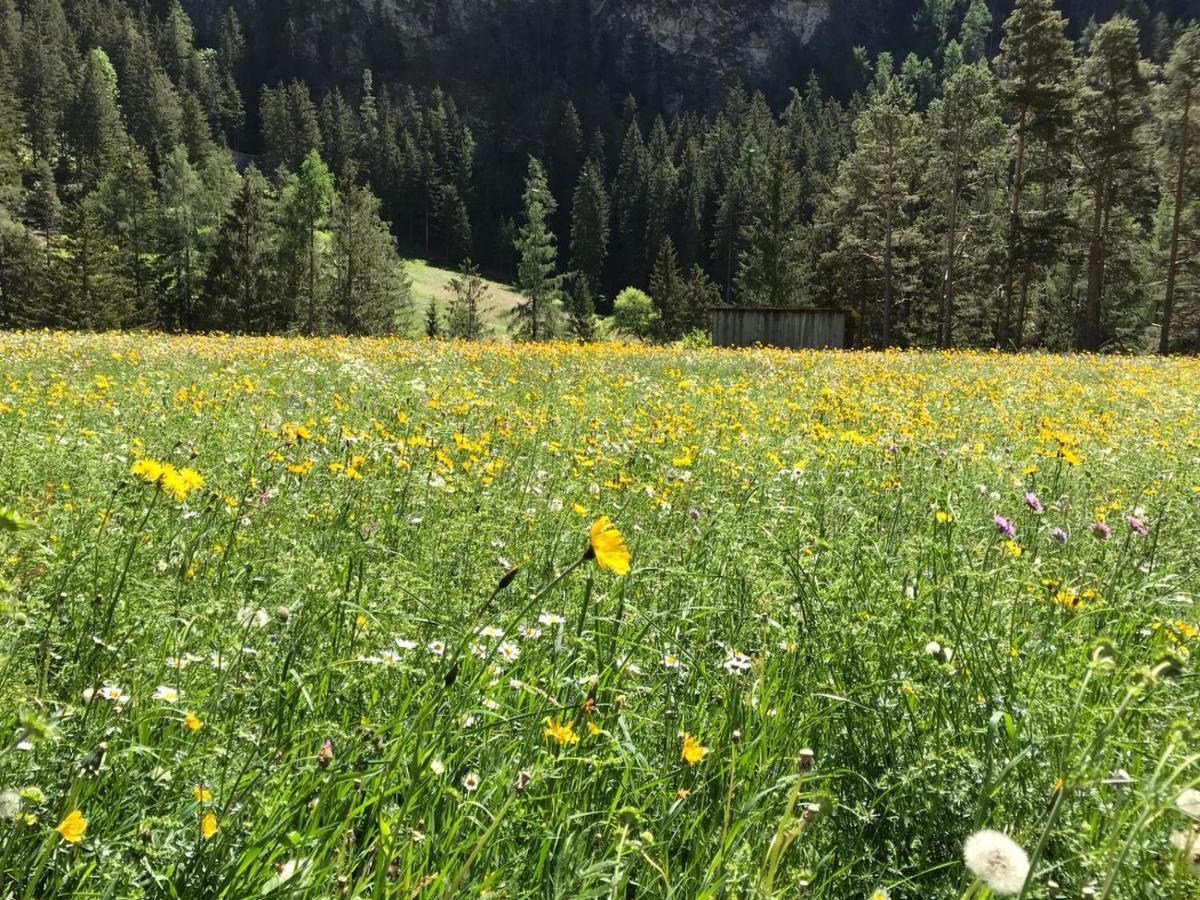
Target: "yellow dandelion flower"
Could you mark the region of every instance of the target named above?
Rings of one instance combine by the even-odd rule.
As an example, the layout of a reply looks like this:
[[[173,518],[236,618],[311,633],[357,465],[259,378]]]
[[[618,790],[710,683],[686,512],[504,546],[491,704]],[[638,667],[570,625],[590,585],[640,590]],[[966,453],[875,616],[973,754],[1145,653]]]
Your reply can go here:
[[[628,574],[630,570],[630,554],[620,532],[607,516],[602,516],[591,526],[588,558],[594,558],[599,566],[610,570],[620,575]]]
[[[70,843],[76,843],[80,841],[86,829],[87,823],[80,810],[76,809],[70,812],[55,829],[64,840]]]
[[[935,519],[940,524],[947,524],[953,521],[952,515],[948,512],[944,510],[937,510],[935,514]]]
[[[200,786],[194,786],[192,792],[196,801],[201,802],[207,802],[211,801],[213,796],[210,790],[207,789]]]
[[[690,766],[694,766],[700,762],[707,753],[709,748],[701,745],[697,738],[689,734],[685,734],[684,737],[681,752],[681,758]]]
[[[210,839],[218,829],[218,821],[216,815],[210,811],[203,816],[200,823],[200,830],[202,837],[206,840]]]
[[[599,735],[601,733],[601,729],[591,721],[587,721],[586,726],[589,734],[593,736]]]
[[[162,476],[164,471],[163,465],[157,461],[149,458],[143,458],[138,460],[132,465],[130,470],[133,475],[149,483],[157,483]]]
[[[545,729],[542,736],[552,738],[559,746],[573,744],[579,742],[579,736],[575,731],[571,722],[562,722],[561,718],[553,720],[549,717],[544,718]]]
[[[185,716],[183,723],[186,728],[193,731],[198,731],[203,727],[203,723],[194,712],[188,711]]]

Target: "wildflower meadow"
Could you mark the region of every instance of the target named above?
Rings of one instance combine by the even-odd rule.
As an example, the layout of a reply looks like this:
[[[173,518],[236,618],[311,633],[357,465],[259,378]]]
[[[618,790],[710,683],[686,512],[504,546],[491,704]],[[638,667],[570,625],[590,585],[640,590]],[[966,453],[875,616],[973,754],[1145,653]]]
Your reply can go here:
[[[0,897],[434,897],[1195,898],[1200,896],[1200,698],[1194,665],[1200,559],[1200,360],[975,353],[797,353],[620,346],[19,333],[0,336]]]

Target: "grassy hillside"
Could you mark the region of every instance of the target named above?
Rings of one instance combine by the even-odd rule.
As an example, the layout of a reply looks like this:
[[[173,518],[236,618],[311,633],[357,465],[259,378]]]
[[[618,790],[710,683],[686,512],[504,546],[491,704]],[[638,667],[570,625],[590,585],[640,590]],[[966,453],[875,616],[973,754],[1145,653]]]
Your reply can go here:
[[[413,282],[413,293],[415,306],[420,322],[424,323],[424,317],[430,301],[436,302],[444,324],[452,293],[448,283],[457,273],[453,270],[440,268],[420,259],[407,260],[407,271]],[[492,329],[496,338],[503,338],[507,336],[511,310],[516,306],[521,296],[509,285],[485,279],[488,290],[488,297],[485,303],[484,318]]]

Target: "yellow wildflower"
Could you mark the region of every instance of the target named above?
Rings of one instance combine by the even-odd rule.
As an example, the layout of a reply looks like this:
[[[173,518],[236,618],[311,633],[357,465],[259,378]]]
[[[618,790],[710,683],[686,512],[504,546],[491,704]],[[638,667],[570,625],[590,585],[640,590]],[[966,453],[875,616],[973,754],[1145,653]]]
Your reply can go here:
[[[689,734],[685,734],[684,737],[681,752],[681,758],[690,766],[694,766],[700,762],[707,753],[709,748],[702,746],[696,738]]]
[[[203,816],[200,823],[200,831],[202,836],[205,840],[209,839],[215,834],[218,829],[218,823],[216,815],[210,811]]]
[[[185,716],[183,723],[186,728],[193,731],[198,731],[203,727],[203,723],[194,712],[188,711]]]
[[[64,840],[70,843],[76,843],[80,841],[86,829],[87,823],[80,810],[76,809],[70,812],[55,829]]]
[[[620,575],[627,574],[630,570],[630,554],[620,532],[607,516],[602,516],[591,526],[588,558],[594,558],[599,566],[610,570]]]
[[[212,800],[212,795],[211,791],[200,786],[194,786],[192,792],[196,801],[201,802],[208,802]]]
[[[579,736],[575,731],[571,722],[562,722],[561,718],[552,720],[547,716],[543,721],[546,726],[543,736],[552,738],[559,746],[573,744],[579,742]]]

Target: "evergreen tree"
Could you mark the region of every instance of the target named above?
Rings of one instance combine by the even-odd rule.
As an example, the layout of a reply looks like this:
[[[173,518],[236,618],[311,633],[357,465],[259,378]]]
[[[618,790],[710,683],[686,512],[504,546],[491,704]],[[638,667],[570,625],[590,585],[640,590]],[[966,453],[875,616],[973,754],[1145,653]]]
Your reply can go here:
[[[172,151],[165,162],[162,180],[159,232],[160,238],[159,314],[158,324],[169,330],[197,327],[198,322],[196,311],[202,271],[198,242],[200,197],[203,189],[200,179],[187,157],[187,151],[180,145]]]
[[[94,187],[112,162],[112,158],[124,135],[117,104],[117,77],[107,54],[99,48],[93,48],[84,59],[79,86],[68,122],[68,132],[75,159],[77,175],[86,187]]]
[[[645,240],[647,221],[648,159],[637,117],[631,114],[621,147],[616,176],[612,190],[615,224],[614,258],[624,279],[635,284],[645,283]]]
[[[548,187],[544,168],[536,158],[530,157],[524,196],[524,221],[520,228],[514,245],[519,257],[516,288],[525,298],[514,309],[514,330],[521,339],[535,341],[553,338],[557,331],[558,308],[561,278],[556,272],[555,239],[547,224],[556,206]]]
[[[367,187],[351,185],[337,195],[330,224],[332,233],[331,260],[333,275],[332,313],[338,330],[346,334],[364,334],[377,335],[407,332],[410,324],[412,303],[411,286],[388,226],[379,216],[380,202]]]
[[[990,53],[990,45],[994,22],[987,0],[970,0],[970,4],[964,16],[959,34],[959,42],[962,48],[963,62],[970,63],[988,60]]]
[[[876,92],[854,124],[856,149],[841,165],[825,214],[835,233],[833,253],[844,266],[862,273],[866,280],[859,292],[859,312],[864,325],[875,322],[878,343],[885,347],[893,344],[897,288],[903,287],[899,263],[905,262],[916,236],[913,226],[916,181],[926,154],[920,120],[913,110],[911,97],[894,78],[883,91]]]
[[[435,298],[431,297],[427,304],[426,313],[424,324],[424,333],[426,338],[430,340],[436,340],[441,338],[442,334],[442,326]]]
[[[680,272],[675,248],[670,236],[662,241],[650,278],[650,295],[657,312],[658,335],[662,340],[671,341],[680,338],[685,331],[687,319],[687,303],[684,291],[684,281]]]
[[[1170,353],[1175,300],[1183,252],[1184,225],[1194,223],[1197,217],[1184,213],[1194,207],[1200,191],[1200,90],[1200,26],[1192,25],[1178,38],[1166,67],[1164,84],[1155,98],[1159,132],[1158,162],[1165,204],[1169,211],[1165,284],[1159,340],[1159,353]],[[1187,246],[1194,246],[1200,234],[1186,233]]]
[[[953,347],[960,281],[976,289],[973,306],[977,312],[982,312],[991,288],[986,274],[994,244],[992,237],[1001,223],[999,194],[1005,173],[1007,131],[1003,125],[991,73],[983,62],[962,67],[947,81],[943,98],[932,102],[926,117],[931,144],[926,180],[930,211],[927,222],[941,246],[939,347]]]
[[[1015,9],[1005,23],[999,65],[1001,97],[1014,124],[1014,136],[1004,274],[996,333],[998,346],[1022,345],[1028,293],[1035,265],[1053,260],[1063,239],[1067,216],[1061,207],[1035,208],[1026,195],[1039,186],[1042,200],[1049,200],[1067,176],[1068,149],[1072,138],[1075,89],[1075,59],[1065,33],[1066,20],[1053,7],[1053,0],[1017,0]],[[1017,323],[1014,331],[1014,294],[1020,293],[1015,308]]]
[[[1081,90],[1079,144],[1083,170],[1082,187],[1090,208],[1086,224],[1087,270],[1085,318],[1081,348],[1098,352],[1105,340],[1103,313],[1106,290],[1106,265],[1121,232],[1113,227],[1125,212],[1134,219],[1146,214],[1145,200],[1148,196],[1148,156],[1143,131],[1147,116],[1148,66],[1140,59],[1137,27],[1131,19],[1120,16],[1105,23],[1096,34],[1083,69],[1083,86]]]
[[[476,265],[467,259],[462,265],[459,273],[449,281],[448,285],[452,294],[447,317],[447,333],[450,338],[469,341],[481,341],[488,336],[489,330],[484,321],[483,316],[488,296],[488,289]]]
[[[25,6],[21,24],[20,58],[16,67],[18,94],[25,115],[27,131],[34,163],[55,155],[57,137],[61,121],[71,97],[72,72],[76,59],[75,45],[59,0],[30,0]]]
[[[178,93],[165,71],[149,38],[132,21],[126,23],[117,69],[122,109],[129,133],[147,153],[152,168],[157,169],[181,138],[183,112]]]
[[[590,158],[584,163],[575,191],[572,207],[571,230],[571,268],[588,282],[589,295],[594,295],[600,288],[609,237],[609,200],[600,163],[596,158]]]
[[[341,91],[336,88],[324,98],[319,111],[319,130],[322,141],[322,157],[326,160],[338,184],[354,177],[359,151],[359,126],[353,109],[346,101]]]
[[[267,171],[276,172],[280,167],[296,173],[302,166],[308,155],[323,146],[316,111],[307,86],[298,80],[274,88],[266,87],[261,91],[260,110]]]
[[[590,279],[581,273],[573,273],[568,280],[567,299],[567,334],[577,342],[586,343],[595,340],[596,328],[595,308]]]
[[[697,331],[707,332],[711,330],[710,310],[720,305],[721,297],[719,288],[708,276],[699,265],[693,265],[683,289],[685,299],[684,314],[684,334]]]
[[[298,173],[289,177],[281,193],[279,212],[281,230],[277,271],[282,278],[281,287],[285,296],[295,297],[303,303],[296,313],[296,322],[306,334],[313,334],[327,327],[327,317],[320,288],[324,260],[319,233],[328,219],[333,192],[333,177],[315,149],[309,150]]]
[[[272,295],[273,274],[270,242],[272,211],[267,182],[254,166],[249,166],[243,175],[236,195],[217,232],[212,260],[208,268],[205,285],[203,310],[196,324],[201,328],[258,333],[282,330],[290,324],[280,315]]]
[[[90,257],[79,269],[81,303],[77,309],[77,322],[91,328],[113,328],[142,326],[154,323],[156,309],[150,262],[154,248],[157,217],[157,203],[146,153],[139,145],[126,137],[117,152],[113,166],[96,187],[78,206],[83,207],[75,217],[79,232],[71,235]]]
[[[765,166],[755,185],[748,218],[741,231],[742,250],[738,264],[737,285],[739,301],[746,305],[771,306],[794,306],[799,300],[805,262],[803,236],[800,217],[800,177],[796,171],[787,145],[780,135],[768,148]]]

